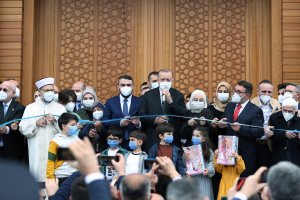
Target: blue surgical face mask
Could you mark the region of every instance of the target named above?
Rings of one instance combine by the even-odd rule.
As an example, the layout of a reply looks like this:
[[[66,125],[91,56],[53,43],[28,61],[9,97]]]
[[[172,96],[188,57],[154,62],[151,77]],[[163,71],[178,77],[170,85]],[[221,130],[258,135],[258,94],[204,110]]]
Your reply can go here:
[[[193,145],[197,145],[201,144],[201,138],[194,136],[193,135],[192,140]]]
[[[137,141],[130,141],[129,143],[129,147],[131,150],[135,150],[139,147],[138,146],[136,142]]]
[[[113,140],[109,139],[108,138],[107,143],[110,147],[110,148],[114,148],[118,147],[119,143],[119,140]]]
[[[78,133],[78,129],[76,125],[72,125],[74,126],[68,126],[68,128],[69,128],[67,133],[71,136],[76,135]]]
[[[172,143],[174,138],[173,139],[173,135],[167,135],[164,137],[164,141],[168,144],[171,144]]]

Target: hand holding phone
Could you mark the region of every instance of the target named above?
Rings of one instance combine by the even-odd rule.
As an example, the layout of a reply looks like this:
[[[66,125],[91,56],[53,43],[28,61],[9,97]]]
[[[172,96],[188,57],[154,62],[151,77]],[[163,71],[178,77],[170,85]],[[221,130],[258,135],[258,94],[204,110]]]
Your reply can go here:
[[[65,148],[59,147],[57,151],[57,159],[59,160],[63,160],[70,161],[75,160],[75,158],[69,149],[70,148]]]

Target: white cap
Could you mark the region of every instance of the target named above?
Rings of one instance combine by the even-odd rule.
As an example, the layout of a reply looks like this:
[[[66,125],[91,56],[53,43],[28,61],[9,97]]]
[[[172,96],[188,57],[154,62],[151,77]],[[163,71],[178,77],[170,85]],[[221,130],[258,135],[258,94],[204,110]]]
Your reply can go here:
[[[298,107],[298,103],[292,98],[288,98],[284,99],[282,103],[282,107],[287,106],[292,106],[296,108]]]
[[[41,79],[36,82],[35,84],[38,89],[39,89],[45,86],[46,85],[54,85],[54,78],[50,77],[46,77],[46,78]]]

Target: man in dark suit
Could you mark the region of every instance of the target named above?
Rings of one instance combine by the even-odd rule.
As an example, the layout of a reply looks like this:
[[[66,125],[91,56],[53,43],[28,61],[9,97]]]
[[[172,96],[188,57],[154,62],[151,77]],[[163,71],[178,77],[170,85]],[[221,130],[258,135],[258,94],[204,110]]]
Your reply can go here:
[[[142,99],[141,106],[139,111],[140,115],[185,115],[186,111],[185,108],[184,97],[182,93],[172,87],[173,78],[172,73],[170,70],[163,69],[159,71],[158,83],[159,81],[159,87],[146,92]],[[157,125],[164,123],[168,123],[172,124],[175,130],[174,135],[174,145],[181,146],[179,134],[180,126],[180,118],[161,116],[157,117],[141,118],[142,124],[145,131],[147,135],[147,140],[145,144],[145,150],[148,151],[151,146],[156,143],[159,143],[159,138],[155,131]]]
[[[8,159],[12,159],[20,161],[24,158],[24,137],[19,130],[18,123],[14,123],[4,126],[0,126],[0,155]],[[26,107],[22,105],[13,97],[15,96],[16,86],[9,81],[4,81],[0,86],[0,124],[16,119],[22,118],[25,108]]]
[[[263,128],[257,128],[263,126],[264,119],[262,110],[260,108],[249,101],[253,90],[252,84],[246,81],[242,80],[235,86],[235,93],[232,98],[232,102],[227,105],[225,109],[223,117],[218,124],[219,128],[225,129],[225,134],[238,136],[239,140],[239,146],[238,150],[244,161],[247,169],[243,172],[242,176],[247,177],[255,172],[256,158],[256,140],[262,136],[263,136]],[[252,127],[240,125],[241,124],[245,124],[255,126],[259,127]],[[225,122],[234,123],[227,127],[227,124],[221,122]]]
[[[138,115],[140,104],[140,99],[132,94],[133,88],[133,80],[131,76],[127,75],[123,75],[118,78],[118,87],[120,94],[111,98],[107,100],[104,110],[104,115],[102,119],[103,121],[112,119],[123,118],[122,120],[118,120],[110,122],[103,124],[108,127],[111,126],[120,126],[123,130],[123,139],[122,146],[128,150],[129,135],[132,131],[137,129],[141,127],[141,123],[139,118],[133,117]]]

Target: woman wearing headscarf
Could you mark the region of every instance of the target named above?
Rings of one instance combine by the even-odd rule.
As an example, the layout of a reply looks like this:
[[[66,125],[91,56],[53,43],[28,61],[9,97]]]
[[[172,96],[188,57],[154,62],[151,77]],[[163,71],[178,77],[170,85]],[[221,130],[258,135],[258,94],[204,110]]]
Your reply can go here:
[[[225,108],[229,102],[230,102],[234,92],[232,86],[227,82],[224,81],[219,83],[216,89],[215,99],[214,97],[212,104],[208,106],[208,110],[209,108],[214,114],[215,119],[218,120],[222,118]],[[218,147],[218,136],[222,134],[224,134],[217,127],[213,127],[212,130],[210,137],[213,146],[213,150],[217,149]],[[214,196],[218,196],[219,184],[221,179],[221,175],[219,173],[215,173],[215,174],[212,179],[213,185]]]
[[[187,140],[185,144],[185,146],[191,146],[192,144],[192,140],[191,142],[192,137],[192,133],[194,129],[198,126],[204,126],[208,128],[210,127],[210,123],[204,120],[199,120],[199,118],[203,118],[211,120],[214,118],[213,113],[211,110],[207,109],[207,101],[206,94],[201,90],[194,90],[191,95],[189,102],[189,109],[187,112],[186,116],[188,117],[192,117],[192,119],[187,120],[187,121],[183,126],[181,130],[182,139],[183,137]]]
[[[214,117],[220,119],[221,119],[224,112],[225,108],[230,101],[232,96],[233,96],[233,89],[231,85],[227,82],[223,81],[218,84],[216,91],[216,95],[214,99],[213,100],[212,104],[208,106],[208,110],[209,109],[214,113]]]

